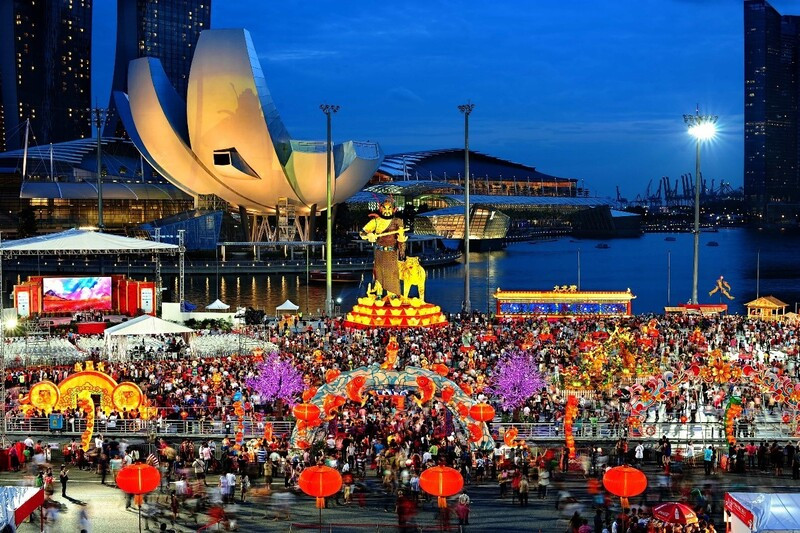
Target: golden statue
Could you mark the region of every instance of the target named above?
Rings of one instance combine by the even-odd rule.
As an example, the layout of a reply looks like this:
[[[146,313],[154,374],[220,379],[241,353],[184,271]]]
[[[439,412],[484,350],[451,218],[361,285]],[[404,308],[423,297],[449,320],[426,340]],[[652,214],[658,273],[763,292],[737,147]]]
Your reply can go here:
[[[374,245],[373,288],[377,297],[381,297],[384,290],[389,297],[400,295],[400,279],[398,261],[405,259],[405,245],[407,238],[403,221],[395,216],[396,208],[392,197],[387,197],[379,206],[377,214],[370,214],[371,220],[360,230],[360,236]]]
[[[408,257],[403,261],[398,261],[399,273],[399,278],[403,283],[403,298],[408,299],[409,293],[412,286],[416,285],[418,290],[420,300],[424,302],[425,298],[425,291],[426,273],[423,267],[420,265],[419,258],[415,257]]]

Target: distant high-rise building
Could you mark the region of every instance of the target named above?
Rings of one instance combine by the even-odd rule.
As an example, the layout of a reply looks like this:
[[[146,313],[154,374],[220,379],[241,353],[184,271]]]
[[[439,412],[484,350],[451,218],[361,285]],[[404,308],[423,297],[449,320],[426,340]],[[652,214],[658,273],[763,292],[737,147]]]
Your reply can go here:
[[[128,65],[131,60],[143,57],[151,57],[159,59],[171,83],[181,97],[185,100],[192,57],[201,31],[210,28],[211,8],[211,0],[117,0],[117,37],[115,63],[112,86],[111,104],[112,114],[104,132],[107,135],[122,135],[124,131],[117,115],[114,111],[114,91],[126,92]]]
[[[25,121],[30,119],[32,135],[39,144],[58,142],[85,137],[91,133],[87,110],[90,106],[91,90],[90,62],[91,56],[92,0],[0,0],[0,151],[20,147],[24,142]]]
[[[744,0],[744,103],[745,135],[744,190],[747,198],[761,206],[774,202],[800,202],[800,119],[798,115],[800,95],[800,16],[783,16],[765,0]]]

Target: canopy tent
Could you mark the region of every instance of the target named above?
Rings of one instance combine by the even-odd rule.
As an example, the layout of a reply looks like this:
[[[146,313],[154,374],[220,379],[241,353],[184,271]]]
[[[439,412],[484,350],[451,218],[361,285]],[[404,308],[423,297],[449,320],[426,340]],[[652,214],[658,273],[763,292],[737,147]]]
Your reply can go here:
[[[725,519],[730,525],[732,533],[769,533],[786,532],[795,533],[800,532],[800,494],[780,493],[769,494],[736,492],[725,494]]]
[[[4,486],[0,488],[0,529],[10,527],[13,531],[32,514],[36,508],[41,507],[44,503],[45,499],[44,490],[40,488],[16,486]]]
[[[187,334],[195,332],[191,328],[172,322],[148,315],[141,316],[106,329],[104,333],[106,351],[110,359],[122,359],[128,354],[128,336],[145,336]]]
[[[217,298],[214,302],[206,306],[206,309],[211,310],[226,310],[230,308],[231,307],[227,304],[218,299]]]
[[[4,257],[19,255],[57,254],[62,255],[111,254],[140,253],[175,253],[179,251],[179,246],[175,245],[87,230],[71,229],[62,232],[3,242],[0,246],[0,253]]]
[[[276,314],[285,313],[295,313],[299,310],[299,306],[293,303],[287,299],[284,303],[277,307],[276,308]]]

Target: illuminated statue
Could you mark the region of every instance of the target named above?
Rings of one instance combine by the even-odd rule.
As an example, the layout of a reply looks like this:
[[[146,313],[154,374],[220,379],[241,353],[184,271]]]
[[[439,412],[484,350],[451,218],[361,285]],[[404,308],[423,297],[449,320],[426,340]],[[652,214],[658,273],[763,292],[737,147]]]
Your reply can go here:
[[[400,294],[400,278],[398,261],[405,259],[405,245],[407,238],[403,222],[400,218],[395,217],[396,208],[393,200],[388,196],[379,206],[377,214],[370,214],[371,220],[361,229],[360,236],[374,245],[373,285],[371,289],[380,298],[385,290],[387,296],[392,297]]]
[[[403,297],[407,299],[412,286],[416,284],[418,291],[420,300],[424,302],[425,296],[425,290],[426,272],[420,264],[418,257],[408,257],[403,261],[399,262],[400,279],[403,283]]]
[[[720,293],[729,299],[732,300],[735,298],[730,294],[731,287],[724,279],[721,275],[716,282],[714,289],[708,293],[710,297],[717,292],[722,292]]]

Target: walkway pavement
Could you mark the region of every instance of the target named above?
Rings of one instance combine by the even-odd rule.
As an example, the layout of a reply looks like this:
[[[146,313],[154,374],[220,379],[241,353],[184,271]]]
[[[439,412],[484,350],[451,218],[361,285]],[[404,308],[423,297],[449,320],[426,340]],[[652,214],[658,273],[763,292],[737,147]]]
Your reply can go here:
[[[565,481],[555,479],[546,500],[538,500],[533,489],[529,506],[525,508],[512,504],[509,497],[500,500],[497,484],[489,483],[468,486],[467,491],[472,500],[471,524],[467,531],[542,532],[563,532],[566,528],[566,520],[577,509],[592,523],[593,512],[585,478],[578,474],[570,474]],[[119,490],[100,484],[99,477],[92,473],[72,470],[67,493],[73,500],[62,499],[58,489],[52,499],[63,505],[59,521],[50,531],[78,531],[78,511],[82,502],[88,503],[93,533],[121,533],[137,531],[137,513],[124,510],[124,496]],[[289,495],[283,489],[283,481],[273,483],[271,497],[258,496],[254,493],[263,492],[263,479],[256,481],[250,502],[228,507],[228,511],[236,511],[239,531],[297,531],[311,526],[317,530],[318,512],[312,499],[303,495]],[[800,482],[791,480],[790,474],[777,479],[773,474],[752,473],[744,475],[718,474],[706,479],[700,467],[672,480],[677,491],[672,494],[659,488],[659,476],[654,464],[644,467],[650,481],[649,501],[658,502],[660,492],[666,501],[679,499],[679,487],[687,493],[693,488],[710,484],[714,493],[717,524],[721,525],[721,504],[725,491],[800,492]],[[393,499],[382,497],[376,477],[367,478],[363,508],[358,503],[346,507],[329,500],[329,508],[322,511],[325,532],[398,531]],[[437,531],[435,501],[430,501],[421,506],[415,518],[416,524],[430,531]],[[180,532],[195,531],[209,520],[206,515],[197,515],[198,525],[187,511],[181,511],[177,524],[168,526]],[[567,491],[578,501],[560,510],[555,510],[555,496],[561,491]],[[25,482],[25,475],[18,473],[1,473],[0,484],[17,484]],[[291,503],[291,520],[272,521],[282,502]],[[38,531],[38,523],[25,523],[18,531],[25,533]],[[167,496],[156,494],[156,498],[165,503]],[[456,499],[450,498],[451,508]],[[630,503],[639,504],[638,498]],[[157,531],[159,526],[150,524]],[[209,479],[216,486],[216,480]]]

